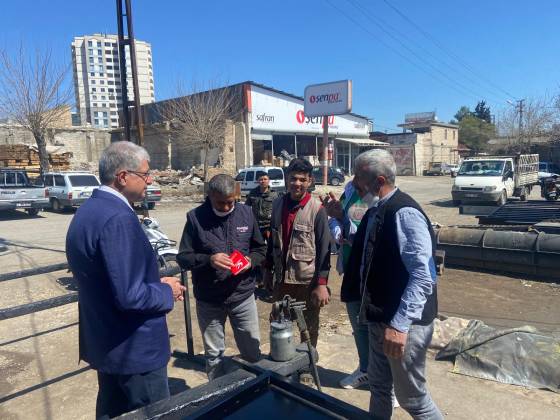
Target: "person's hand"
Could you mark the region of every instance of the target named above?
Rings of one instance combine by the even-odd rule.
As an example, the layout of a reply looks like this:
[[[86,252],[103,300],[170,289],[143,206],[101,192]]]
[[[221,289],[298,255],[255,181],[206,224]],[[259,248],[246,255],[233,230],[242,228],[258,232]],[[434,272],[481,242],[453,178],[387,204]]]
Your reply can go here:
[[[184,300],[184,296],[183,294],[186,289],[185,286],[181,285],[180,280],[174,277],[164,277],[160,279],[162,283],[168,284],[171,287],[173,295],[175,301],[182,301]]]
[[[344,216],[343,215],[343,210],[342,203],[335,196],[331,191],[325,197],[321,197],[322,203],[329,217],[333,217],[337,219],[342,220]]]
[[[242,269],[239,273],[242,273],[249,270],[252,266],[252,264],[250,259],[247,255],[245,258],[247,259],[248,263],[248,265]]]
[[[215,253],[217,254],[213,254],[210,258],[210,263],[213,268],[223,270],[230,270],[231,266],[233,265],[231,260],[229,256],[227,254],[223,253]]]
[[[311,293],[311,302],[317,307],[322,307],[328,304],[330,299],[330,295],[328,289],[326,285],[318,285]]]
[[[403,357],[405,345],[407,340],[407,334],[399,331],[387,325],[384,330],[384,335],[383,348],[384,354],[388,357],[395,359],[399,359]]]

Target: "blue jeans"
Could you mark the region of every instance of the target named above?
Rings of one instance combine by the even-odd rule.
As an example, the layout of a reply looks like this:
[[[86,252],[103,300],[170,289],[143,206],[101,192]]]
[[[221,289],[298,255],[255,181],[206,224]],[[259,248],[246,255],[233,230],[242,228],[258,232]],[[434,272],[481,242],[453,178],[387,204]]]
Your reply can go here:
[[[346,306],[351,325],[359,359],[359,365],[360,371],[364,373],[368,371],[369,347],[368,326],[364,324],[360,324],[358,321],[358,317],[360,309],[361,301],[353,301],[351,302],[346,302]]]
[[[96,418],[109,419],[169,397],[169,392],[167,372],[167,365],[159,369],[141,374],[123,375],[102,373],[98,371],[98,382],[99,388],[96,405]]]
[[[197,300],[196,307],[199,326],[202,334],[206,359],[206,370],[209,380],[214,379],[226,373],[224,365],[225,339],[225,320],[229,317],[235,340],[242,358],[250,362],[257,362],[260,357],[260,336],[257,307],[253,293],[244,301],[231,304],[214,304]]]
[[[443,420],[443,416],[433,401],[427,389],[425,376],[426,354],[433,332],[433,323],[426,326],[412,324],[408,333],[403,356],[400,360],[386,357],[383,351],[384,327],[381,323],[370,323],[369,328],[369,339],[370,347],[368,377],[371,391],[370,412],[374,418],[385,419],[390,419],[392,414],[391,390],[394,384],[394,390],[401,407],[409,413],[413,419],[426,420]]]

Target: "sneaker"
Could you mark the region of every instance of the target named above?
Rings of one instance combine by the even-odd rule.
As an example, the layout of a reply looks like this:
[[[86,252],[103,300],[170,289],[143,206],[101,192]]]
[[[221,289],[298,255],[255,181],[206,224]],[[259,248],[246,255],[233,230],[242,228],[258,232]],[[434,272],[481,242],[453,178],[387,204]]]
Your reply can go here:
[[[395,396],[396,395],[392,395],[392,402],[393,408],[397,408],[401,406],[400,405],[398,401]]]
[[[366,372],[363,372],[358,368],[351,374],[339,381],[339,385],[343,388],[348,389],[355,389],[367,384],[368,384],[368,376]]]

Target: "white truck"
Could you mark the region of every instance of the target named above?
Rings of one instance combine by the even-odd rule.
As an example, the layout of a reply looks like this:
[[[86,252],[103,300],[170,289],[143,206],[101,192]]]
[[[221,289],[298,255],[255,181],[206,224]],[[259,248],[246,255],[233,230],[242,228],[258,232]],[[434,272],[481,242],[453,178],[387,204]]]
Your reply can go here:
[[[453,205],[459,205],[466,202],[471,203],[490,203],[500,206],[505,204],[510,197],[518,197],[524,201],[530,193],[533,186],[538,183],[539,154],[521,154],[514,156],[484,156],[469,158],[464,160],[455,177],[452,192]]]
[[[23,209],[31,216],[36,216],[41,210],[50,206],[49,202],[48,191],[44,186],[32,184],[29,179],[25,170],[6,168],[0,168],[0,212],[6,210]]]

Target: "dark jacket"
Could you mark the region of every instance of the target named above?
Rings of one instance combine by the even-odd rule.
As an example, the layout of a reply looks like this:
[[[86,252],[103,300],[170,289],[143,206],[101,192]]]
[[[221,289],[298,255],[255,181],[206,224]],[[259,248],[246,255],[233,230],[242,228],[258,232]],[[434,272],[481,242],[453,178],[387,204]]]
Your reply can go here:
[[[341,298],[355,300],[357,291],[359,294],[361,280],[360,269],[362,258],[362,252],[365,252],[365,261],[366,292],[364,298],[364,309],[368,321],[389,323],[393,318],[400,304],[401,298],[408,283],[410,276],[401,259],[396,228],[396,214],[401,208],[411,207],[421,212],[426,219],[432,240],[430,245],[434,256],[436,247],[435,236],[428,218],[419,205],[409,195],[397,190],[393,196],[378,209],[369,209],[357,231],[349,262],[349,269],[344,276]],[[437,314],[437,288],[435,284],[432,294],[427,298],[421,318],[412,323],[426,325],[431,323]],[[374,217],[375,229],[370,229],[369,237],[365,237],[367,221],[372,211],[377,211]]]
[[[279,193],[270,189],[266,192],[261,192],[260,185],[251,190],[246,199],[245,204],[251,207],[256,220],[261,231],[268,230],[270,229],[272,210],[272,204],[275,199],[279,197]]]
[[[69,265],[79,286],[80,348],[80,357],[98,371],[111,374],[133,374],[151,371],[165,366],[170,358],[170,346],[165,314],[173,308],[174,302],[170,285],[161,283],[155,254],[134,212],[122,200],[108,192],[95,190],[92,195],[77,211],[69,227],[66,240],[66,252]]]
[[[255,274],[253,268],[235,276],[229,271],[214,269],[210,263],[210,256],[217,253],[223,253],[230,255],[235,249],[251,259],[252,267],[258,267],[265,256],[266,246],[254,218],[251,208],[240,203],[236,203],[234,211],[226,217],[218,217],[214,212],[210,202],[208,198],[203,204],[187,214],[187,220],[182,237],[177,261],[183,269],[191,270],[195,298],[208,303],[227,304],[242,301],[248,297],[254,292],[255,284]]]

